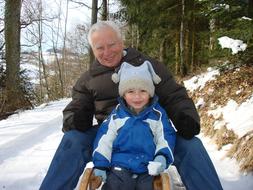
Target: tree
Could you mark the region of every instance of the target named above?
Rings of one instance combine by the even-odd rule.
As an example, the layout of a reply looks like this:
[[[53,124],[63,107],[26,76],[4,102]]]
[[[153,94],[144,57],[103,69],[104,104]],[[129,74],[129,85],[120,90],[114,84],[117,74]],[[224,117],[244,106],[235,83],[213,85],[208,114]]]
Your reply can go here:
[[[248,0],[248,16],[252,18],[253,18],[253,0]]]
[[[183,0],[181,0],[181,6],[182,8],[181,13],[181,17],[180,34],[180,72],[183,77],[187,72],[187,69],[185,61],[185,1]]]
[[[92,0],[92,6],[91,21],[91,25],[97,22],[98,6],[98,0]],[[93,53],[91,47],[89,49],[90,61],[90,65],[92,64],[95,58]]]
[[[9,111],[13,111],[17,109],[21,108],[27,105],[28,103],[22,90],[21,84],[20,71],[20,34],[21,26],[20,22],[21,6],[21,0],[6,0],[5,3],[5,40],[6,62],[6,105],[5,110]]]
[[[48,78],[46,70],[46,67],[43,56],[42,44],[43,36],[43,24],[42,15],[43,11],[42,0],[39,0],[38,4],[37,4],[39,12],[38,17],[38,23],[37,21],[38,29],[38,58],[39,66],[40,84],[40,93],[39,102],[43,102],[45,96],[46,97],[50,97],[49,87],[48,82]],[[46,91],[47,92],[43,93],[43,81],[45,82],[45,87]],[[42,74],[43,72],[43,76]]]
[[[62,69],[63,91],[63,96],[65,96],[67,92],[66,89],[66,81],[67,75],[68,77],[67,71],[65,67],[66,63],[66,47],[67,31],[67,26],[69,6],[69,0],[67,0],[66,11],[65,20],[64,33],[63,42],[62,61]]]
[[[122,6],[121,13],[122,17],[129,25],[129,35],[127,37],[132,46],[136,44],[133,39],[137,38],[138,44],[137,48],[143,52],[161,61],[177,73],[183,76],[193,71],[200,65],[209,63],[210,58],[218,59],[214,56],[224,56],[223,52],[218,49],[218,37],[224,35],[229,35],[234,38],[247,41],[247,44],[252,43],[252,21],[242,17],[249,15],[252,8],[252,0],[204,0],[200,1],[196,0],[183,0],[179,1],[173,0],[158,0],[154,2],[150,0],[140,1],[120,0]],[[133,28],[137,28],[138,34],[134,34]]]
[[[107,7],[108,9],[107,0],[103,0],[102,3],[102,14],[101,12],[102,17],[101,15],[102,20],[107,20],[108,16],[108,11]]]

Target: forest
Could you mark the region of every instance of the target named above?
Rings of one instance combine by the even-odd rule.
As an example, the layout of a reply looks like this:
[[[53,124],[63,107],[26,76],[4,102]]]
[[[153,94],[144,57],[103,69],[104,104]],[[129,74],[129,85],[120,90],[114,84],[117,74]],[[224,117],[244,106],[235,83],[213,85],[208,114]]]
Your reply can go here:
[[[71,96],[71,89],[74,83],[81,73],[88,69],[94,58],[89,48],[86,37],[90,25],[100,20],[113,20],[121,26],[124,35],[126,47],[134,47],[165,64],[179,81],[182,77],[191,76],[208,66],[225,67],[224,65],[252,65],[253,55],[253,0],[159,0],[155,1],[147,0],[138,1],[122,0],[94,0],[90,1],[80,0],[55,0],[57,7],[49,8],[49,1],[43,0],[6,0],[0,2],[1,11],[0,16],[0,53],[1,57],[0,66],[0,118],[4,118],[20,109],[29,109],[41,103]],[[67,25],[70,14],[70,5],[75,5],[71,8],[85,7],[90,16],[88,22],[80,23],[69,29]],[[224,36],[239,40],[247,44],[246,50],[233,55],[230,49],[222,48],[218,39]],[[38,81],[33,84],[22,64],[29,62],[36,66]],[[46,60],[45,53],[50,51],[51,61]]]

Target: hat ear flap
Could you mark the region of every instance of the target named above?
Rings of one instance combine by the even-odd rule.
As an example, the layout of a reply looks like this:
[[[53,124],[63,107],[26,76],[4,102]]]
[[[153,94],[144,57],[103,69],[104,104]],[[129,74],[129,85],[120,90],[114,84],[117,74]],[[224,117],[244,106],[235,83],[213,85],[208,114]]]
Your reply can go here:
[[[117,74],[116,72],[112,74],[111,78],[114,83],[119,83],[122,70],[122,68],[125,64],[125,62],[123,63],[122,64]]]
[[[114,83],[118,83],[119,81],[119,75],[117,73],[113,73],[111,78]]]
[[[153,68],[151,63],[148,61],[143,62],[146,63],[148,67],[148,69],[152,77],[152,79],[155,84],[159,84],[161,82],[161,78],[156,74]]]

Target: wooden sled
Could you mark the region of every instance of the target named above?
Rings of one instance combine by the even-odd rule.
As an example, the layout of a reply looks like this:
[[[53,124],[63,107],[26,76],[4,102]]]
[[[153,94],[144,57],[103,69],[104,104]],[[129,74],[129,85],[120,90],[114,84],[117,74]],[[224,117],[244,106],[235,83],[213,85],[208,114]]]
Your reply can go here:
[[[98,189],[101,185],[102,183],[102,179],[93,175],[93,168],[86,168],[82,177],[80,184],[79,190],[94,190]],[[154,190],[170,190],[170,182],[169,175],[166,173],[162,173],[158,176],[155,176],[153,184],[154,186]]]

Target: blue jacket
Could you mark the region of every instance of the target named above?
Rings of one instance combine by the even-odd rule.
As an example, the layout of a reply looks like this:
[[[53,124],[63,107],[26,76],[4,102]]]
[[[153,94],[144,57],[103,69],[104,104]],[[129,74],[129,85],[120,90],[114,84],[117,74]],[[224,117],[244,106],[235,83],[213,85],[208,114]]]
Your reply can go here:
[[[93,162],[95,168],[100,168],[107,169],[113,166],[121,167],[129,170],[134,173],[142,173],[148,171],[147,166],[149,162],[154,160],[155,156],[162,155],[166,158],[168,167],[174,160],[173,153],[175,144],[176,130],[172,123],[168,118],[164,109],[159,105],[157,95],[153,99],[151,104],[140,113],[138,115],[134,115],[125,104],[123,99],[119,97],[119,103],[106,120],[101,125],[99,129],[94,143]]]

